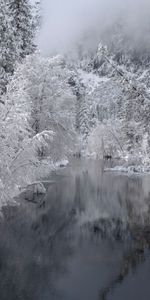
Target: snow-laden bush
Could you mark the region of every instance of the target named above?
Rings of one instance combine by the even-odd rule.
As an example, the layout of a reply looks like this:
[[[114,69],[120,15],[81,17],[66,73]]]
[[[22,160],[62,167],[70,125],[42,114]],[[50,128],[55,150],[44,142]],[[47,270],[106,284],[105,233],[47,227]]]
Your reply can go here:
[[[126,123],[125,120],[115,120],[106,120],[102,122],[97,122],[97,126],[93,128],[88,136],[87,141],[84,152],[84,155],[90,156],[94,158],[102,159],[106,157],[110,157],[113,159],[119,158],[124,160],[124,167],[128,167],[131,166],[135,169],[135,166],[142,166],[142,169],[150,164],[149,145],[149,136],[147,132],[145,132],[141,124],[133,121]]]
[[[102,123],[98,123],[96,127],[92,130],[87,140],[87,146],[85,152],[85,154],[96,158],[102,159],[106,157],[107,156],[109,156],[113,158],[117,158],[123,155],[123,146],[121,138],[121,132],[118,127],[119,123],[114,121],[114,124],[108,122]]]
[[[17,151],[14,157],[11,158],[11,160],[7,161],[7,165],[3,169],[1,163],[1,181],[0,190],[1,188],[0,204],[2,205],[11,200],[16,195],[22,191],[27,185],[32,185],[34,189],[34,185],[39,185],[38,180],[45,176],[49,174],[50,170],[54,168],[54,164],[53,163],[52,158],[48,157],[44,160],[39,159],[39,152],[43,150],[48,151],[50,144],[53,143],[53,139],[54,133],[51,131],[45,131],[39,134],[38,134],[32,138],[25,139],[22,144],[22,148]]]

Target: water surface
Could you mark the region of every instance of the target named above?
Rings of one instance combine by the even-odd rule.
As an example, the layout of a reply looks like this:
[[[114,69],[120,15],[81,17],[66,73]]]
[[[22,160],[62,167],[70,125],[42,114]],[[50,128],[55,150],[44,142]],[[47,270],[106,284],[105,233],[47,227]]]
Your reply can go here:
[[[103,163],[83,160],[76,160],[68,167],[52,174],[50,178],[53,182],[48,189],[47,195],[43,198],[36,197],[32,202],[21,199],[21,205],[16,207],[8,207],[3,209],[4,217],[0,225],[0,300],[127,300],[150,300],[150,287],[149,283],[150,273],[150,222],[149,218],[150,198],[150,179],[148,175],[130,177],[122,174],[111,172],[104,172]]]

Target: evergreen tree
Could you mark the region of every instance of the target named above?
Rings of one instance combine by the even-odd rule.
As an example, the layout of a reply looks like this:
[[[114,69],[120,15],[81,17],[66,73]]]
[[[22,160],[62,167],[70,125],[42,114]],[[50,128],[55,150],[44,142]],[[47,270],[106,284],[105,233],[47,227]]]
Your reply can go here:
[[[29,0],[9,0],[9,9],[11,16],[11,24],[14,31],[16,43],[19,49],[19,54],[20,58],[24,58],[25,56],[30,54],[34,51],[35,47],[34,42],[34,27],[33,22],[34,24],[32,12],[32,7],[29,2]]]
[[[36,1],[34,6],[33,7],[33,19],[34,17],[33,26],[36,33],[41,27],[42,19],[42,14],[41,9],[42,11],[41,5],[41,1]]]
[[[9,79],[9,75],[11,75],[13,71],[14,67],[14,64],[17,58],[17,49],[14,38],[14,33],[10,23],[10,18],[8,9],[7,2],[3,0],[1,0],[0,3],[0,53],[0,94],[4,93],[6,89],[6,85]]]

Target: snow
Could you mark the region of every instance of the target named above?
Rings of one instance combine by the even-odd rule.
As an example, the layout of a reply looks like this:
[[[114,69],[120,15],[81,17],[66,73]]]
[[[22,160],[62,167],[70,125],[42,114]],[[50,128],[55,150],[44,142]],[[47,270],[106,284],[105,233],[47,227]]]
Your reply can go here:
[[[78,71],[79,77],[81,81],[81,82],[85,87],[87,89],[89,94],[92,94],[97,87],[98,87],[100,83],[105,83],[109,81],[110,79],[106,77],[100,77],[92,72],[90,72],[88,73],[80,69]]]
[[[11,46],[10,44],[14,37],[19,38],[11,29],[12,21],[16,26],[16,19],[9,20],[5,2],[2,0],[0,17],[2,28],[9,27],[5,30],[0,30],[0,35],[2,42],[0,59],[3,64],[7,63],[5,68],[1,67],[0,84],[1,109],[0,122],[0,151],[1,155],[0,166],[0,177],[1,203],[11,198],[24,187],[31,186],[38,182],[36,191],[45,191],[40,181],[52,171],[65,166],[69,163],[69,157],[76,153],[102,160],[105,157],[119,158],[124,161],[121,166],[113,167],[112,171],[130,174],[138,174],[142,172],[149,172],[150,160],[150,107],[149,103],[150,79],[149,63],[150,59],[148,52],[138,53],[138,60],[135,54],[134,45],[126,45],[121,27],[116,29],[112,28],[105,45],[101,42],[96,50],[84,55],[84,49],[77,59],[73,62],[65,56],[59,54],[51,57],[43,57],[37,52],[33,53],[33,47],[32,30],[30,26],[30,20],[21,15],[26,12],[30,12],[30,8],[24,6],[20,13],[19,22],[24,26],[18,26],[23,29],[19,36],[28,44],[21,54],[15,51],[20,48],[20,41],[16,38]],[[16,9],[14,6],[12,11],[16,13]],[[29,33],[22,37],[23,32]]]
[[[69,163],[68,159],[63,159],[55,163],[56,168],[62,167],[66,167]]]
[[[121,173],[125,174],[129,176],[133,176],[133,175],[137,176],[137,175],[141,176],[146,174],[150,174],[150,166],[146,165],[148,166],[135,165],[131,166],[126,166],[122,165],[120,166],[116,166],[112,168],[105,168],[105,171],[111,171],[117,173]]]

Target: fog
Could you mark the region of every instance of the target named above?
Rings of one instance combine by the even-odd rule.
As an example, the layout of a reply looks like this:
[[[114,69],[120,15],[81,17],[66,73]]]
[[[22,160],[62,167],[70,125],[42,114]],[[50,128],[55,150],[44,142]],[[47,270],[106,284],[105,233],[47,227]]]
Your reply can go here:
[[[150,0],[42,0],[42,11],[43,23],[42,28],[38,37],[38,44],[40,49],[44,54],[48,54],[53,51],[62,52],[60,51],[65,51],[74,45],[81,37],[84,33],[88,33],[91,31],[96,30],[102,33],[110,26],[118,20],[122,20],[126,33],[135,39],[140,43],[147,43],[149,39],[149,33],[147,37],[150,23]]]

